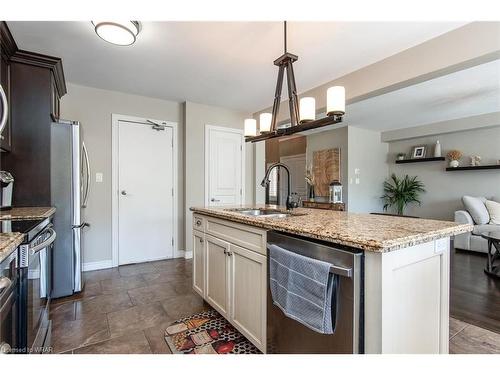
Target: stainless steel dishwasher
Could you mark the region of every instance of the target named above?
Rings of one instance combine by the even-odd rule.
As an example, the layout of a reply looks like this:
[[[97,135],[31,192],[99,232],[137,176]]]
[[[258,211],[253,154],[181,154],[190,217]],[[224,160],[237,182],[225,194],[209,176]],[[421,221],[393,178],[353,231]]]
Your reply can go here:
[[[267,353],[305,353],[325,354],[364,353],[363,333],[364,329],[363,288],[363,269],[364,263],[363,252],[357,249],[345,248],[288,234],[270,231],[267,237],[268,244],[273,244],[301,255],[331,263],[332,265],[331,272],[338,277],[337,288],[332,306],[332,318],[335,323],[335,330],[333,334],[321,334],[284,315],[280,309],[273,304],[269,284],[267,295]],[[268,272],[269,270],[269,257],[268,259]]]

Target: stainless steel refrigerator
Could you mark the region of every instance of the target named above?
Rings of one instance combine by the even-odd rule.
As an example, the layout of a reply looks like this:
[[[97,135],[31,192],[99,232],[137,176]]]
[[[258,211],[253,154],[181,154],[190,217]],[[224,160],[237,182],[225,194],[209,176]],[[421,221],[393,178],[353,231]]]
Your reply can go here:
[[[77,121],[60,120],[51,124],[51,198],[52,206],[56,207],[56,212],[53,223],[57,236],[55,242],[53,254],[53,288],[51,297],[56,298],[71,295],[82,290],[83,286],[82,275],[82,231],[90,225],[85,222],[83,212],[88,202],[90,185],[90,164],[87,150],[83,141],[81,124]]]

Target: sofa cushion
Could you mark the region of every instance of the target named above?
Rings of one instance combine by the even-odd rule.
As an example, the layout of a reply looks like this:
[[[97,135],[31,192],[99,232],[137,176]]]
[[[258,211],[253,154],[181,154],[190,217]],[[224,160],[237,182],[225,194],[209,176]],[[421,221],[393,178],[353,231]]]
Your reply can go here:
[[[480,225],[489,223],[490,219],[488,211],[485,206],[486,198],[482,197],[463,196],[462,201],[464,205],[466,210],[470,213],[475,223],[476,224]]]
[[[489,214],[490,218],[489,224],[495,224],[500,225],[500,203],[496,202],[492,200],[486,200],[485,205]]]
[[[485,224],[481,225],[475,225],[472,232],[474,235],[478,235],[478,236],[485,232],[494,231],[499,231],[500,229],[500,225],[492,224]]]

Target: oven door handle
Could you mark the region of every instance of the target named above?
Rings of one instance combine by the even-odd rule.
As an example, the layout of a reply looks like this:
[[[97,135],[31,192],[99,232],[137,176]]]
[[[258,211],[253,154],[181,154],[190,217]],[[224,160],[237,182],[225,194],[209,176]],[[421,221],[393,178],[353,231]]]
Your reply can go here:
[[[3,296],[4,292],[8,290],[11,286],[12,285],[12,281],[7,277],[3,276],[0,276],[0,297]]]
[[[30,248],[30,252],[32,256],[33,255],[52,244],[55,241],[56,237],[56,233],[54,229],[50,228],[46,231],[46,233],[50,233],[50,237],[41,243]]]

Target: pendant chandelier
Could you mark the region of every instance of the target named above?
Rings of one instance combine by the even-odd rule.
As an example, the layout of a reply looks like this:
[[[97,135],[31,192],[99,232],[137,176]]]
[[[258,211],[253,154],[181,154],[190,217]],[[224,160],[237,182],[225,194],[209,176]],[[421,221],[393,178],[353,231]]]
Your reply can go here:
[[[285,20],[284,25],[284,54],[277,58],[273,63],[279,68],[272,113],[261,113],[259,117],[259,134],[257,134],[257,123],[256,119],[246,119],[244,122],[244,131],[246,142],[256,142],[268,139],[285,136],[342,122],[342,118],[345,113],[345,89],[341,86],[336,86],[330,87],[327,91],[327,117],[316,119],[315,97],[303,97],[298,102],[298,98],[293,67],[293,63],[298,60],[298,56],[287,52],[287,24]],[[281,99],[281,94],[285,72],[287,80],[289,102],[290,120],[291,125],[286,128],[277,128],[277,120]]]

